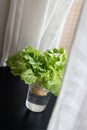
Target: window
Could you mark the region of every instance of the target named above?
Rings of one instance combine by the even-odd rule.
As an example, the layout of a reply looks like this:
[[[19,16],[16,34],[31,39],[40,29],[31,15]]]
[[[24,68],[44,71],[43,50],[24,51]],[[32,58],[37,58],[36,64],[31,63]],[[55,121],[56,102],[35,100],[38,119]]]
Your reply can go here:
[[[68,15],[65,23],[64,30],[62,34],[62,36],[60,42],[60,47],[65,47],[66,51],[69,53],[72,43],[72,42],[74,35],[77,23],[78,23],[79,18],[83,3],[84,0],[75,0],[75,2],[74,2]]]

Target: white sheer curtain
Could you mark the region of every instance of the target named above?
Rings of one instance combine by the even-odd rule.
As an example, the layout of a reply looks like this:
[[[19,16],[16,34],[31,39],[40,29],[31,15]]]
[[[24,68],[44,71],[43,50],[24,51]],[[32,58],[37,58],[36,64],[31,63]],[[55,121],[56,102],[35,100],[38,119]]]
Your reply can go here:
[[[48,126],[47,130],[87,130],[87,0],[84,0],[84,3],[83,8],[79,22],[76,33],[73,43],[72,51],[71,51],[65,74],[63,82],[61,91],[58,99],[57,100],[54,111],[53,111],[51,119]]]
[[[66,17],[70,7],[71,7],[73,0],[31,0],[4,0],[2,1],[0,0],[1,7],[1,11],[3,15],[7,12],[9,11],[8,17],[7,20],[6,28],[5,35],[3,32],[3,37],[4,41],[1,40],[0,43],[0,66],[3,66],[8,56],[13,54],[17,51],[24,48],[25,46],[30,45],[35,48],[39,49],[42,51],[43,51],[49,48],[58,47],[58,45],[65,21]],[[1,30],[0,34],[2,34],[3,26],[4,28],[6,27],[2,24]],[[1,22],[3,23],[5,17],[6,16],[2,17],[2,20],[0,23],[1,24]],[[5,10],[6,5],[8,5],[9,3],[8,9],[6,8]],[[1,16],[1,12],[0,14]]]

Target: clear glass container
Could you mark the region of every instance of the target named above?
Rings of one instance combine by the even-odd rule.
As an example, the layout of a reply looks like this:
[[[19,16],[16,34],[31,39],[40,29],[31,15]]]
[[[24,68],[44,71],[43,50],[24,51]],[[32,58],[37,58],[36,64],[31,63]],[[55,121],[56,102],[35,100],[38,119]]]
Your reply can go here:
[[[50,97],[50,92],[47,90],[41,87],[34,85],[36,84],[31,84],[28,89],[28,91],[26,101],[26,107],[30,110],[34,112],[40,112],[44,111],[46,107]]]

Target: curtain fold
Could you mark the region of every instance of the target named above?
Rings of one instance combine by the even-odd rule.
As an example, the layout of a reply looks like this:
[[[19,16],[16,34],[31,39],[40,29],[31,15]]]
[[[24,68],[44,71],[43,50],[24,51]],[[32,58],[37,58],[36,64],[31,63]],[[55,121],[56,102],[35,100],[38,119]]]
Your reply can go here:
[[[0,1],[0,60],[2,56],[2,53],[3,45],[4,39],[5,31],[8,17],[9,9],[10,0],[2,0],[4,1]]]
[[[38,1],[32,0],[10,0],[10,5],[9,14],[7,22],[6,30],[4,38],[4,42],[5,43],[0,43],[0,46],[2,46],[1,55],[0,66],[6,65],[5,64],[5,62],[8,57],[9,56],[15,53],[19,50],[20,50],[29,45],[37,49],[40,49],[42,52],[50,48],[58,47],[59,41],[63,28],[64,22],[65,24],[66,17],[70,7],[71,7],[73,0],[43,0],[45,1],[37,0]],[[3,44],[3,46],[1,45]]]
[[[73,1],[69,1],[63,0],[62,1],[58,0],[56,5],[54,9],[56,11],[53,11],[53,15],[50,17],[50,21],[48,25],[46,27],[44,31],[43,36],[40,42],[40,47],[39,45],[40,50],[44,51],[45,50],[48,48],[49,49],[56,47],[60,46],[59,45],[59,43],[63,29],[67,14],[68,14],[69,10],[71,7]]]
[[[4,41],[3,46],[2,54],[1,65],[4,65],[5,60],[6,60],[9,55],[14,54],[14,52],[16,52],[18,41],[20,27],[21,19],[23,8],[24,0],[18,0],[20,1],[16,0],[15,1],[13,0],[10,1],[10,6],[8,19],[6,29]]]
[[[87,130],[87,100],[86,102],[87,96],[87,43],[86,45],[87,37],[87,24],[86,20],[87,16],[87,1],[85,0],[84,3],[83,9],[81,15],[78,26],[76,32],[75,39],[74,37],[72,49],[70,54],[65,73],[60,94],[58,98],[53,112],[48,126],[47,130]]]

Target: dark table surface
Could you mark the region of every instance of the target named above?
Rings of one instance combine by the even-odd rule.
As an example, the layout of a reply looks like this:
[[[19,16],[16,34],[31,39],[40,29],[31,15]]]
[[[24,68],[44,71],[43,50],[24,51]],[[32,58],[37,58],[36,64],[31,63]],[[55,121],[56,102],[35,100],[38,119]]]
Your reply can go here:
[[[52,112],[53,109],[55,104],[56,98],[55,96],[51,95],[49,102],[45,111],[40,113],[36,113],[32,112],[26,108],[25,103],[28,87],[28,85],[24,84],[24,83],[19,77],[15,76],[12,75],[9,68],[7,67],[0,67],[0,130],[46,130],[47,126],[48,123],[51,116]]]

